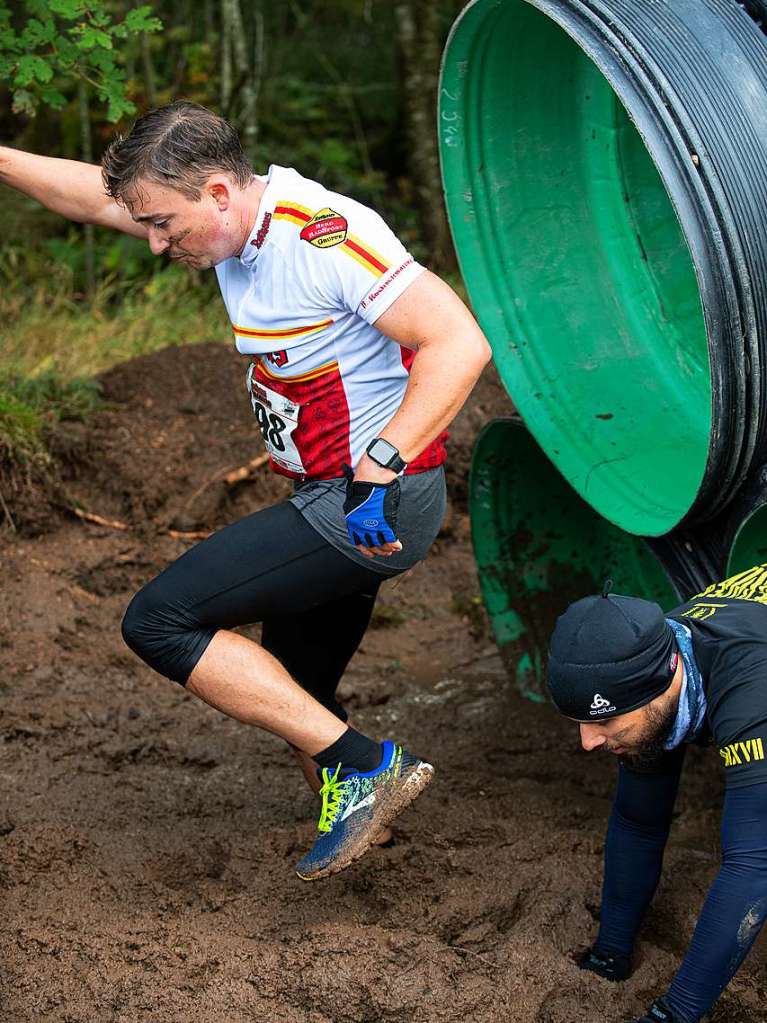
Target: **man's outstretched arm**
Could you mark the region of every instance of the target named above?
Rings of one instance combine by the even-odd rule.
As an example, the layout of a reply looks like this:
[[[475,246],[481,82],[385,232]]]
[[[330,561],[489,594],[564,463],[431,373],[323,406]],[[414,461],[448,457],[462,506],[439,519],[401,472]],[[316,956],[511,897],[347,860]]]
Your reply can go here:
[[[767,915],[767,781],[726,792],[721,831],[723,863],[706,899],[687,954],[664,999],[677,1020],[693,1023],[706,1014],[739,967],[759,933]]]
[[[0,183],[7,185],[33,198],[50,210],[72,221],[107,227],[144,239],[148,236],[144,226],[133,221],[128,211],[105,193],[100,167],[87,163],[43,156],[0,146]]]
[[[608,828],[605,850],[605,865],[599,934],[594,945],[580,961],[581,967],[596,972],[610,980],[622,980],[628,977],[635,940],[644,915],[658,884],[686,747],[682,746],[664,756],[653,773],[639,773],[621,766],[615,800]]]

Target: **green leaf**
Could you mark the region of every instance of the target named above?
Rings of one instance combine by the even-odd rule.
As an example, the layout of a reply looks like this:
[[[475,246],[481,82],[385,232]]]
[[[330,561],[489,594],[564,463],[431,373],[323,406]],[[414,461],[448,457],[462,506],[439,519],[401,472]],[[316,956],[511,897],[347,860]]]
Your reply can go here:
[[[48,7],[52,13],[69,20],[74,20],[84,13],[88,5],[87,0],[48,0]]]
[[[137,108],[134,103],[124,97],[118,97],[110,98],[107,111],[107,118],[110,122],[114,123],[120,120],[123,116],[135,114]]]
[[[34,55],[25,55],[20,58],[17,65],[17,70],[14,79],[14,86],[27,86],[36,80],[44,83],[50,81],[53,76],[53,70],[46,60]]]
[[[27,51],[31,51],[41,46],[47,45],[55,38],[56,30],[53,21],[49,20],[45,23],[35,19],[30,19],[19,38],[20,45]]]
[[[53,86],[44,86],[40,92],[40,98],[43,103],[54,109],[62,109],[67,103],[66,97]]]
[[[37,98],[30,92],[24,89],[20,89],[13,92],[12,109],[13,113],[18,114],[25,114],[29,116],[35,116],[37,104]]]
[[[102,49],[97,49],[90,52],[87,59],[90,65],[101,70],[105,75],[121,77],[121,73],[117,70],[113,53]]]
[[[0,28],[0,51],[15,50],[18,46],[18,38],[12,28],[8,27]]]
[[[112,39],[110,35],[102,30],[90,27],[85,27],[78,30],[79,39],[76,44],[80,50],[86,51],[99,47],[109,50],[112,49]]]
[[[64,68],[68,68],[75,64],[79,56],[79,52],[77,46],[68,38],[60,35],[56,38],[55,43],[56,50],[58,54],[58,62],[60,67]]]
[[[123,22],[131,32],[157,32],[162,30],[163,24],[161,20],[153,14],[153,9],[151,5],[143,5],[128,12]]]

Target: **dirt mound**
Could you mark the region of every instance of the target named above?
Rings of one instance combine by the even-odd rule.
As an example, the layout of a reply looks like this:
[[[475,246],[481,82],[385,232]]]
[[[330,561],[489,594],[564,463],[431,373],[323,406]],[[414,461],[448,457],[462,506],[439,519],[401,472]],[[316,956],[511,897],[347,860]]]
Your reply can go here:
[[[252,469],[235,482],[227,481],[227,475],[252,463],[264,449],[247,397],[245,382],[247,362],[232,349],[218,344],[173,347],[115,367],[99,378],[107,408],[91,417],[86,423],[62,422],[50,440],[52,462],[43,470],[7,475],[5,488],[10,516],[21,533],[36,536],[56,526],[74,507],[145,531],[182,530],[208,530],[290,494],[291,483],[262,467]],[[465,511],[467,475],[473,440],[479,427],[492,414],[502,414],[511,407],[493,370],[487,371],[469,407],[458,417],[451,434],[449,482],[455,500]]]

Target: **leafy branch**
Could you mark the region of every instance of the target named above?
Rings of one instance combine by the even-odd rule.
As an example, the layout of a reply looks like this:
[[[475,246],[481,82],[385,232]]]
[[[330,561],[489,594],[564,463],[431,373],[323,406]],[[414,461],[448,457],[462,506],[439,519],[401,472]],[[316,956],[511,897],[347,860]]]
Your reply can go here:
[[[66,98],[57,86],[62,80],[87,81],[94,89],[99,100],[107,106],[107,118],[113,122],[136,111],[135,105],[127,98],[126,75],[119,63],[115,43],[143,33],[160,32],[163,26],[149,4],[130,9],[121,21],[115,21],[104,0],[26,0],[14,4],[15,14],[4,0],[0,0],[0,81],[11,89],[14,112],[34,116],[41,103],[57,110],[66,104]]]

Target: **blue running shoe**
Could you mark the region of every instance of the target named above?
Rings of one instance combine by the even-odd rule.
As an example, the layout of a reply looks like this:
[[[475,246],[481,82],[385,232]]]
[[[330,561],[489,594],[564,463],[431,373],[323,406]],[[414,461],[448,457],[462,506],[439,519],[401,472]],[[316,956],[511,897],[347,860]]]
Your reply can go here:
[[[366,852],[385,828],[419,795],[432,779],[434,772],[432,765],[409,754],[398,745],[388,740],[382,743],[383,751],[382,762],[374,771],[363,773],[352,772],[344,773],[340,763],[334,773],[324,767],[321,773],[323,784],[321,788],[322,809],[318,826],[319,834],[312,847],[296,866],[296,873],[304,880],[315,880],[341,871]]]

